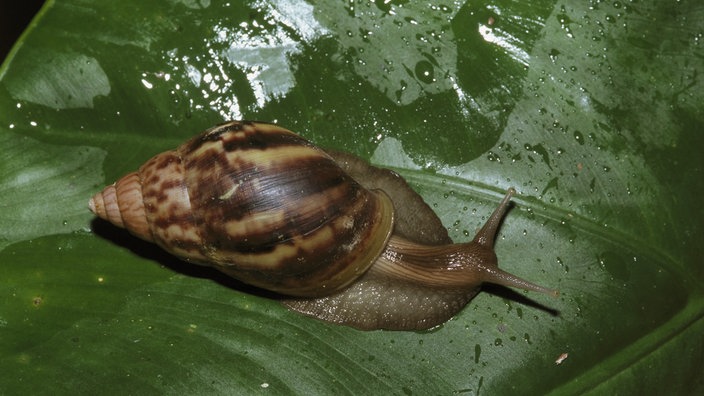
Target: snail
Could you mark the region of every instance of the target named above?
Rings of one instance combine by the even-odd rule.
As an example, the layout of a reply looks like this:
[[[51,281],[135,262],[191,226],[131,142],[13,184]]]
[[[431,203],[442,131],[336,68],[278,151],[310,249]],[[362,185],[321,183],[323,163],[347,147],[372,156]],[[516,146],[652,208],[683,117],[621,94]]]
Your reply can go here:
[[[557,296],[556,291],[531,283],[499,269],[493,248],[495,235],[516,190],[510,188],[499,205],[471,242],[453,244],[440,220],[418,194],[395,172],[373,166],[351,154],[321,149],[293,132],[273,124],[245,121],[231,121],[206,130],[175,149],[155,155],[136,171],[126,175],[91,198],[88,207],[94,214],[142,239],[155,243],[168,252],[185,261],[213,267],[242,282],[280,294],[285,305],[292,310],[326,321],[362,329],[419,330],[431,328],[447,321],[463,308],[478,292],[481,284],[488,282]]]

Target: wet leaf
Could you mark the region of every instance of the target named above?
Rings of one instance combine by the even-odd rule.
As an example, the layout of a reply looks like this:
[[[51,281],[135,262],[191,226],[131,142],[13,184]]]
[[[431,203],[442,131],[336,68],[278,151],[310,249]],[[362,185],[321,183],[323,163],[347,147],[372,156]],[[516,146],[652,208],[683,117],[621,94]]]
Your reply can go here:
[[[704,6],[692,1],[587,2],[583,3],[496,1],[485,4],[445,0],[429,4],[404,1],[300,2],[291,0],[122,2],[49,1],[0,68],[0,393],[94,393],[113,388],[125,393],[424,394],[622,394],[702,392],[704,306],[702,254],[704,212],[699,202],[704,189],[703,126]],[[400,172],[437,212],[455,240],[470,240],[510,185],[520,191],[498,238],[497,252],[502,268],[561,291],[558,299],[488,286],[454,319],[429,332],[358,331],[298,316],[262,294],[206,268],[192,267],[92,217],[85,205],[91,194],[158,153],[223,120],[242,118],[279,122],[323,146],[349,151]]]

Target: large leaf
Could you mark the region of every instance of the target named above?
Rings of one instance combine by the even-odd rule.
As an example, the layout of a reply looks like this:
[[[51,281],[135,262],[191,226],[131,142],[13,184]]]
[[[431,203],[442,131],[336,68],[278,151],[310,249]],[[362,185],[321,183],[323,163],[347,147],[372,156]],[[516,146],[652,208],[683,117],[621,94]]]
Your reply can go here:
[[[213,393],[397,394],[684,393],[703,392],[704,331],[703,184],[704,6],[697,1],[569,2],[496,0],[488,3],[442,0],[437,2],[373,1],[300,2],[291,0],[122,2],[49,0],[0,70],[0,393],[96,393],[113,388],[125,393]],[[560,299],[488,287],[451,321],[429,332],[358,331],[299,316],[258,293],[205,268],[193,268],[90,216],[85,206],[90,195],[151,156],[220,121],[233,117],[277,121],[323,146],[346,150],[401,172],[441,216],[455,240],[469,240],[509,185],[520,192],[502,228],[497,250],[502,268],[562,291]],[[570,355],[558,366],[555,361],[563,352]]]

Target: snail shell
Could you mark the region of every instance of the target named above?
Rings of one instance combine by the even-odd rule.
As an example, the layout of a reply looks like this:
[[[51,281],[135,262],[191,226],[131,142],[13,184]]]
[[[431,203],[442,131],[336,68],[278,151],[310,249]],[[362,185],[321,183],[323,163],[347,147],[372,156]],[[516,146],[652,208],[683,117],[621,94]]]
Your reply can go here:
[[[530,283],[498,269],[493,247],[494,235],[509,205],[512,189],[472,242],[467,244],[452,244],[439,219],[422,199],[394,172],[374,167],[349,154],[322,150],[293,132],[272,124],[242,121],[232,121],[209,129],[173,150],[156,155],[134,172],[126,175],[91,198],[89,208],[97,215],[143,239],[157,244],[170,253],[186,261],[213,267],[243,282],[288,296],[284,303],[293,310],[328,321],[365,329],[379,328],[405,330],[430,328],[447,320],[460,310],[476,293],[484,281],[553,294],[557,292]]]

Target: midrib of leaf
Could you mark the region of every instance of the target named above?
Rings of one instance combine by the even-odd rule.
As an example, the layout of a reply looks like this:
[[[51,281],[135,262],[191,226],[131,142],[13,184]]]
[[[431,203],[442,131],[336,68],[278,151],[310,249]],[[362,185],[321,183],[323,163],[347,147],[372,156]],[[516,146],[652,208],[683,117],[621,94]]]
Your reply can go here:
[[[658,328],[648,333],[631,344],[620,349],[618,353],[612,355],[608,358],[599,362],[594,366],[580,375],[577,380],[570,381],[559,387],[552,390],[549,394],[558,395],[588,393],[599,386],[603,386],[628,370],[639,362],[646,360],[660,348],[671,342],[677,342],[679,336],[696,323],[704,320],[704,299],[701,294],[691,299],[688,306]]]

